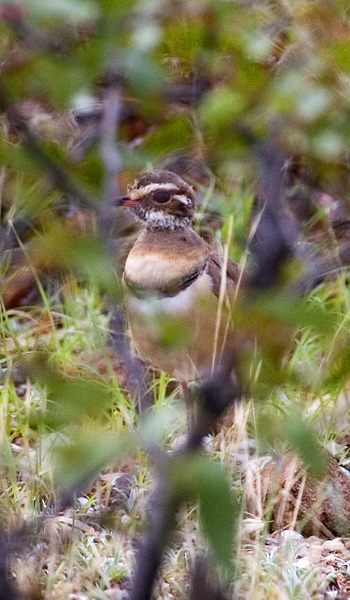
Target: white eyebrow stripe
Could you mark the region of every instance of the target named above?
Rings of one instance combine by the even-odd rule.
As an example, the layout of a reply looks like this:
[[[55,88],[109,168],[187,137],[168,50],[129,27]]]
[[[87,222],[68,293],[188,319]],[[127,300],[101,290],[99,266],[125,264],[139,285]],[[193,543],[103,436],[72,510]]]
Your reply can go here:
[[[153,183],[139,188],[130,189],[129,195],[132,200],[136,200],[146,195],[158,190],[171,191],[177,192],[178,188],[172,183]]]

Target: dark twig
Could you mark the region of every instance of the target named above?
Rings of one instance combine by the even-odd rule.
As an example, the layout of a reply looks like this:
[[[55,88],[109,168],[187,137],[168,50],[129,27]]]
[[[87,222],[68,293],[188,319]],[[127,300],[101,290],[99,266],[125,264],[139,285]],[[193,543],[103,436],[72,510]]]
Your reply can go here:
[[[240,391],[233,375],[233,366],[232,361],[228,361],[225,366],[215,373],[200,386],[197,399],[199,407],[198,415],[188,436],[185,446],[167,460],[163,458],[157,461],[159,468],[157,482],[150,501],[151,512],[148,531],[138,553],[134,573],[133,587],[130,600],[150,600],[154,583],[161,564],[164,551],[172,536],[176,523],[176,514],[185,500],[173,492],[168,477],[171,464],[177,461],[180,456],[189,456],[201,447],[202,440],[212,429],[229,406],[240,400]]]
[[[15,586],[13,582],[10,579],[8,575],[8,571],[6,563],[0,565],[0,600],[23,600],[23,596]],[[0,552],[2,552],[1,547]]]
[[[262,207],[257,229],[251,243],[250,248],[254,256],[255,268],[250,281],[249,287],[253,290],[269,288],[278,283],[282,267],[287,258],[295,254],[298,237],[298,230],[294,220],[284,211],[283,202],[284,193],[289,181],[288,159],[283,150],[275,143],[269,141],[254,143],[253,147],[260,173],[259,195]]]
[[[191,576],[190,600],[224,600],[225,596],[222,590],[218,579],[212,571],[205,556],[198,556],[195,561]]]
[[[112,81],[105,91],[103,102],[103,114],[100,126],[101,154],[105,169],[105,175],[104,194],[98,217],[100,234],[102,243],[111,262],[118,268],[118,240],[115,235],[114,227],[116,202],[120,195],[119,182],[118,178],[122,164],[116,141],[122,106],[119,82]],[[140,362],[129,352],[129,343],[125,337],[126,324],[124,314],[115,298],[109,300],[111,311],[109,345],[123,361],[129,374],[131,386],[136,393],[140,412],[149,404],[147,391]]]
[[[33,535],[39,531],[44,521],[44,516],[37,519],[32,519],[29,524],[25,524],[16,531],[11,531],[10,533],[0,532],[0,600],[23,600],[24,596],[19,590],[10,576],[10,563],[11,559],[15,554],[19,554],[25,552],[32,541]]]
[[[321,260],[310,251],[301,231],[298,223],[291,213],[287,211],[286,202],[287,191],[291,185],[293,163],[278,144],[271,141],[254,143],[255,152],[259,168],[260,182],[259,196],[262,207],[257,230],[252,240],[250,248],[254,256],[256,266],[253,272],[249,286],[251,290],[262,290],[270,288],[280,283],[280,277],[283,266],[288,259],[295,258],[302,261],[304,268],[304,275],[296,282],[292,282],[290,286],[290,293],[297,297],[314,287],[324,279],[335,266],[331,261]],[[311,199],[304,197],[304,204],[311,203]],[[308,206],[304,206],[305,212]]]
[[[157,573],[160,566],[165,548],[171,538],[176,522],[176,513],[179,507],[179,499],[172,495],[171,488],[167,476],[167,469],[163,467],[164,472],[159,474],[158,480],[152,496],[151,510],[149,522],[149,530],[143,541],[139,550],[135,567],[132,590],[129,600],[149,600],[152,596],[152,590]]]
[[[104,95],[102,107],[103,107],[102,117],[100,125],[100,143],[101,155],[105,170],[104,189],[103,201],[100,210],[99,215],[100,231],[102,235],[110,238],[114,217],[116,199],[120,196],[119,181],[118,177],[122,167],[122,163],[118,148],[116,141],[116,137],[120,120],[121,108],[121,91],[118,83],[107,88]]]
[[[278,284],[283,266],[289,258],[295,258],[301,261],[303,265],[303,274],[298,280],[289,284],[290,291],[296,298],[315,287],[341,266],[341,261],[333,257],[317,256],[301,231],[300,224],[287,208],[287,197],[294,175],[294,165],[292,160],[280,146],[277,142],[272,141],[258,142],[245,130],[240,132],[252,145],[259,169],[259,197],[261,208],[258,228],[249,246],[254,258],[255,265],[248,288],[252,290],[264,290]],[[312,215],[312,195],[309,191],[308,195],[302,194],[299,200],[302,204],[304,213]]]

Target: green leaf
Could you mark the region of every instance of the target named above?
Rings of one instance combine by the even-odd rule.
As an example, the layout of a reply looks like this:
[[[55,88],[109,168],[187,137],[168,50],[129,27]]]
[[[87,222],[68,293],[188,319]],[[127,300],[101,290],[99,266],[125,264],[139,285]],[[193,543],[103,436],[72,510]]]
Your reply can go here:
[[[161,127],[149,136],[145,144],[145,149],[151,152],[156,157],[162,156],[172,150],[185,148],[190,145],[192,137],[192,132],[188,120],[182,116],[175,116],[166,121]]]
[[[239,512],[239,505],[232,493],[226,472],[220,464],[212,462],[200,454],[192,457],[182,457],[171,466],[170,478],[176,493],[185,499],[199,502],[199,510],[201,526],[216,559],[223,568],[230,569],[234,556],[234,548],[236,528]]]
[[[318,332],[324,334],[328,334],[332,332],[336,323],[336,315],[332,314],[326,307],[316,302],[311,302],[306,298],[297,299],[292,296],[287,296],[284,290],[280,293],[275,290],[254,295],[254,311],[257,316],[261,315],[264,319],[271,318],[278,318],[287,323],[300,327],[309,327]]]
[[[185,413],[184,403],[178,406],[160,406],[162,407],[153,406],[152,411],[148,412],[143,418],[138,429],[138,435],[140,439],[142,439],[146,447],[150,447],[156,443],[164,442],[174,430],[176,430],[184,419]]]
[[[36,19],[46,19],[61,18],[72,22],[76,21],[80,23],[85,20],[93,20],[97,18],[99,13],[98,3],[91,0],[61,0],[58,2],[55,0],[30,0],[30,2],[25,3],[27,8],[29,8],[31,16]]]
[[[348,37],[347,39],[335,39],[331,44],[329,50],[330,58],[334,60],[339,68],[343,70],[348,73],[350,72],[350,45]]]
[[[153,62],[148,55],[138,50],[134,50],[125,55],[125,72],[133,91],[141,97],[146,96],[157,94],[161,90],[165,80],[163,71],[159,63]]]
[[[86,234],[80,234],[76,228],[54,223],[47,228],[47,233],[36,240],[33,254],[36,264],[50,264],[55,267],[77,269],[84,273],[87,278],[101,289],[109,292],[112,296],[117,297],[120,295],[120,287],[115,272],[115,266],[103,247],[101,241],[90,232]],[[66,252],[61,252],[63,247]]]
[[[83,159],[85,160],[75,165],[74,166],[74,172],[85,187],[91,191],[95,196],[100,195],[104,174],[104,169],[100,157],[95,149],[91,152]]]
[[[315,152],[316,156],[324,160],[330,160],[337,161],[341,152],[345,149],[341,133],[333,129],[325,128],[315,135],[313,137],[311,141],[313,150]]]
[[[31,425],[34,426],[41,421],[47,425],[56,428],[69,423],[80,421],[87,415],[92,416],[102,414],[105,407],[110,397],[109,391],[102,383],[97,381],[63,377],[47,363],[45,356],[39,356],[26,365],[26,370],[43,386],[47,389],[47,408],[45,412],[40,415],[36,412],[31,415]]]
[[[311,426],[303,419],[301,414],[294,413],[286,415],[284,431],[287,439],[298,453],[306,465],[310,475],[317,478],[325,476],[327,463],[321,446],[316,437],[316,435]]]
[[[30,82],[28,86],[28,91],[32,96],[43,97],[49,93],[50,100],[55,102],[58,109],[66,108],[71,105],[73,96],[87,85],[84,68],[77,64],[72,55],[69,59],[65,57],[54,57],[50,55],[42,55],[34,61],[33,70]]]
[[[181,318],[171,317],[165,313],[160,313],[156,315],[158,327],[159,326],[161,338],[161,343],[165,351],[176,351],[182,348],[191,342],[191,332],[188,327],[188,322],[182,320]]]
[[[191,60],[195,60],[197,56],[202,50],[205,45],[206,37],[209,29],[202,23],[194,21],[190,24],[184,20],[173,20],[170,26],[167,27],[165,33],[165,41],[171,55],[187,61]]]
[[[267,453],[271,452],[272,447],[275,451],[281,444],[285,447],[286,443],[292,447],[294,451],[298,454],[304,463],[310,475],[316,478],[321,478],[326,474],[327,462],[323,449],[317,438],[316,434],[311,425],[301,413],[293,409],[287,410],[281,404],[281,400],[278,398],[276,406],[265,405],[259,410],[257,418],[257,431],[259,443],[262,447],[263,451]]]
[[[112,19],[116,19],[121,17],[125,13],[129,14],[133,9],[133,5],[136,5],[136,0],[99,0],[98,3],[103,13],[104,18]]]
[[[74,490],[84,485],[104,467],[112,461],[119,460],[136,448],[136,444],[135,439],[128,435],[120,432],[116,433],[107,432],[105,430],[85,431],[76,432],[74,442],[67,444],[58,446],[55,453],[56,467],[54,478],[55,483],[60,489],[64,491]]]
[[[206,97],[201,106],[200,113],[202,118],[210,127],[210,129],[219,130],[226,128],[234,123],[236,117],[242,113],[246,105],[244,98],[236,89],[230,89],[225,87],[212,92]]]

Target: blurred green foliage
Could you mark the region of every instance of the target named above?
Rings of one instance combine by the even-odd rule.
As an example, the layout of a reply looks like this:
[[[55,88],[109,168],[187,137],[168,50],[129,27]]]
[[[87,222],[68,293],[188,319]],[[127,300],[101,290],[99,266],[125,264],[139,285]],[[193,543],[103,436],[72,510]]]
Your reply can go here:
[[[135,170],[179,153],[203,159],[207,171],[228,193],[228,205],[221,210],[225,218],[242,197],[235,192],[239,183],[248,191],[235,228],[235,239],[244,240],[256,178],[256,168],[246,134],[247,130],[259,140],[275,137],[288,156],[294,156],[312,175],[313,182],[335,196],[350,199],[349,173],[350,109],[349,80],[350,58],[350,24],[344,0],[233,2],[225,0],[161,0],[147,1],[76,0],[0,1],[0,35],[1,67],[0,104],[3,114],[3,134],[0,139],[0,157],[3,171],[2,202],[4,215],[32,214],[41,217],[66,198],[18,129],[14,131],[7,111],[13,107],[25,114],[25,103],[32,102],[29,121],[40,139],[40,147],[53,163],[63,168],[77,188],[89,192],[97,204],[103,197],[104,166],[94,140],[79,159],[71,158],[71,141],[79,134],[68,113],[87,97],[98,104],[112,80],[121,83],[124,109],[137,115],[122,123],[117,139],[129,183]],[[257,333],[261,347],[245,372],[251,373],[256,366],[255,389],[257,398],[288,381],[301,386],[301,381],[283,363],[296,327],[316,331],[329,349],[329,337],[338,324],[331,311],[321,303],[298,300],[283,290],[237,308],[236,323]],[[197,502],[204,531],[219,562],[228,568],[232,554],[234,526],[238,511],[225,475],[220,467],[200,457],[173,464],[171,477],[175,490],[185,498]],[[45,260],[45,252],[52,263],[77,268],[102,290],[111,292],[115,283],[114,272],[96,238],[85,236],[75,239],[69,229],[48,225],[35,250],[40,266]],[[108,405],[108,394],[100,383],[65,379],[46,366],[43,372],[31,372],[47,390],[48,404],[43,420],[46,425],[56,429],[99,413]],[[73,487],[111,459],[122,456],[135,443],[92,434],[77,435],[73,443],[60,450],[62,462],[60,481]],[[318,443],[309,426],[298,414],[285,414],[285,423],[261,420],[263,430],[277,431],[300,453],[314,476],[324,473]],[[348,376],[349,355],[346,331],[333,355],[329,379],[343,383]],[[174,342],[175,333],[169,323],[163,337]]]
[[[238,160],[241,169],[248,150],[236,126],[247,125],[260,137],[275,130],[290,154],[302,152],[309,165],[315,167],[319,181],[327,180],[328,163],[345,164],[349,137],[348,58],[348,24],[342,2],[335,0],[326,3],[297,1],[292,3],[272,2],[237,3],[220,1],[184,2],[85,2],[77,0],[60,4],[36,1],[28,4],[2,2],[2,49],[5,60],[3,84],[14,101],[35,98],[55,110],[70,109],[80,93],[96,93],[104,78],[112,73],[122,74],[127,88],[143,109],[145,118],[158,109],[158,127],[146,144],[151,156],[162,156],[172,148],[195,148],[202,137],[209,162],[220,175],[228,174]],[[188,129],[185,134],[182,128],[168,121],[168,112],[175,109],[173,104],[159,102],[167,83],[194,80],[205,76],[209,89],[200,101],[197,119],[193,120],[193,107],[180,109],[188,118]],[[9,55],[17,43],[22,54],[17,64],[10,64]],[[241,175],[253,177],[247,161]],[[16,31],[22,34],[16,43]]]
[[[210,544],[214,557],[223,568],[229,570],[232,566],[232,561],[234,554],[234,538],[237,528],[240,509],[240,504],[231,491],[227,475],[220,464],[209,461],[207,457],[199,455],[181,457],[172,463],[170,469],[170,478],[173,488],[173,493],[181,498],[199,503],[199,515],[203,532]]]

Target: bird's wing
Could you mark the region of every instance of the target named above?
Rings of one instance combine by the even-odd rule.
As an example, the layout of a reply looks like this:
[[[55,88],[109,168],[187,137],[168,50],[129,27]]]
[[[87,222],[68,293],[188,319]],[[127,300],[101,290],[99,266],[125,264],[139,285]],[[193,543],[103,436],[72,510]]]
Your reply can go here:
[[[212,289],[215,295],[219,296],[224,266],[224,256],[213,250],[208,257],[207,272],[211,278],[212,284]],[[226,287],[228,292],[235,290],[242,275],[240,265],[229,258],[226,267]]]

